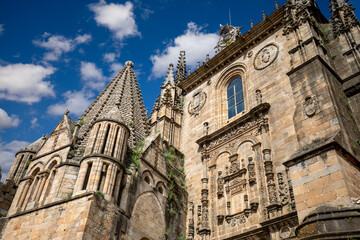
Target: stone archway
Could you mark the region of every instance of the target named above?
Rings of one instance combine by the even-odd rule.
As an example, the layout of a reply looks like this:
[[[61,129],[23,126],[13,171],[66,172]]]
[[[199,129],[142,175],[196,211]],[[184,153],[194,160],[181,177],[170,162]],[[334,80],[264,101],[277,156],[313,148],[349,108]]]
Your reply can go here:
[[[131,215],[128,234],[127,233],[128,239],[137,239],[158,240],[162,240],[164,236],[166,226],[164,212],[161,207],[160,203],[154,194],[150,192],[142,194],[138,197],[136,201]]]

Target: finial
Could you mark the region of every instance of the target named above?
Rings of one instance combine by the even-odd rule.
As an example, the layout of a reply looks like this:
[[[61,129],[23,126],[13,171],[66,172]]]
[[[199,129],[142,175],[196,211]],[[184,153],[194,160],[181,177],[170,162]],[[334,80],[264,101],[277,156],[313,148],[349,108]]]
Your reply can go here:
[[[206,62],[210,60],[209,55],[208,53],[206,56]]]
[[[200,61],[198,61],[197,64],[197,69],[200,68]]]
[[[191,68],[189,67],[188,72],[189,76],[191,73]]]
[[[132,61],[129,61],[125,62],[125,67],[129,67],[133,68],[134,67],[134,63]]]
[[[278,1],[275,1],[275,9],[278,10],[279,8]]]
[[[266,16],[265,11],[262,11],[262,16],[263,20],[266,20]]]
[[[67,108],[66,111],[65,110],[64,115],[66,115],[67,116],[70,112]]]
[[[252,19],[251,22],[251,27],[250,25],[251,29],[254,28],[254,23]]]
[[[178,61],[176,74],[175,81],[176,84],[185,79],[187,75],[186,68],[186,60],[185,51],[180,51],[179,59]]]

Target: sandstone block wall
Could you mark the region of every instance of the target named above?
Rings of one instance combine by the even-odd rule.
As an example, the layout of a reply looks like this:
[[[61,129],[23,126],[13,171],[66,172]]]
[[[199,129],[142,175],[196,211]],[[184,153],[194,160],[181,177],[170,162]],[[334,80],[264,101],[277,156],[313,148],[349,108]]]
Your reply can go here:
[[[92,194],[87,194],[67,200],[60,201],[52,204],[46,205],[33,211],[28,211],[24,212],[19,215],[11,216],[3,235],[3,239],[15,240],[32,239],[42,239],[46,240],[51,239],[57,240],[68,239],[105,239],[109,239],[115,228],[117,219],[116,217],[117,211],[115,207],[106,203],[100,196]]]

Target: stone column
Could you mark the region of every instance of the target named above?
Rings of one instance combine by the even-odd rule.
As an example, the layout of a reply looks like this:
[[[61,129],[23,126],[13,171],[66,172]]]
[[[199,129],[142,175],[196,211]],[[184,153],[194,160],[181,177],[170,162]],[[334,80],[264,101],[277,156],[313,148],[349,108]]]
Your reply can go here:
[[[261,136],[263,143],[263,154],[265,173],[268,192],[269,204],[267,207],[270,219],[276,217],[277,215],[278,210],[280,206],[279,206],[277,198],[277,191],[274,176],[273,168],[273,164],[271,158],[271,151],[269,142],[267,134],[269,130],[268,125],[267,123],[262,123],[259,127],[261,132]]]
[[[89,167],[88,162],[85,163],[83,162],[80,167],[79,174],[78,172],[78,176],[74,189],[74,194],[75,196],[78,192],[82,190],[82,187],[84,183],[85,179],[86,173]]]
[[[101,161],[97,160],[98,161],[94,161],[89,178],[89,181],[87,189],[88,190],[96,191],[97,189],[98,182],[100,179],[101,170],[103,165],[103,163]]]
[[[24,202],[26,196],[29,190],[30,184],[31,186],[32,180],[30,179],[26,181],[24,187],[19,201],[17,205],[17,207],[21,208]]]
[[[112,175],[113,169],[113,164],[110,164],[107,170],[106,177],[103,189],[104,194],[109,194],[110,187],[111,181],[113,177]]]
[[[115,176],[115,178],[114,178],[116,182],[114,182],[114,191],[113,195],[114,197],[114,201],[116,202],[118,201],[119,193],[120,188],[121,184],[122,177],[123,171],[121,168],[118,173],[116,171]],[[118,176],[116,179],[116,174],[118,174]]]
[[[51,187],[55,172],[56,172],[56,170],[52,170],[45,182],[44,188],[43,189],[45,190],[44,193],[40,196],[39,200],[39,204],[42,205],[44,203],[47,196],[50,192],[49,193],[50,189],[49,188]]]
[[[35,199],[35,201],[39,201],[40,198],[43,192],[44,186],[46,182],[47,178],[49,174],[48,173],[44,173],[42,177],[41,183],[38,185],[40,185],[38,193]]]
[[[41,176],[37,176],[35,179],[33,189],[35,190],[31,191],[30,195],[31,194],[28,199],[28,202],[34,201],[40,186],[40,183],[42,178]]]
[[[113,167],[111,174],[112,177],[109,183],[109,189],[108,194],[111,196],[113,196],[114,192],[114,190],[116,182],[117,169],[118,169],[114,164]]]

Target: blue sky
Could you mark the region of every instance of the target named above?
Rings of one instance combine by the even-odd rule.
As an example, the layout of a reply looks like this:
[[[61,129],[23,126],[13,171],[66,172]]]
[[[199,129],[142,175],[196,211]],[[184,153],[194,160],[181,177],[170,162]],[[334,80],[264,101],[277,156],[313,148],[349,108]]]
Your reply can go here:
[[[3,180],[12,162],[16,151],[26,146],[37,139],[43,134],[49,134],[60,120],[64,110],[71,109],[70,117],[76,120],[108,82],[119,72],[125,61],[131,60],[136,64],[134,68],[142,91],[145,104],[150,111],[155,100],[160,91],[159,87],[166,73],[169,62],[176,66],[179,50],[186,50],[188,66],[194,69],[197,61],[204,61],[207,53],[214,54],[214,48],[218,39],[219,24],[229,24],[229,8],[231,12],[231,23],[235,26],[244,26],[242,33],[250,29],[250,20],[254,20],[255,24],[261,20],[263,10],[268,15],[274,11],[274,1],[264,0],[243,1],[227,0],[218,1],[212,0],[170,0],[92,1],[84,0],[80,1],[18,0],[14,1],[0,0],[0,165],[3,169]],[[328,17],[328,0],[319,0],[318,3],[323,13]],[[285,0],[280,0],[279,5],[284,4]],[[357,1],[354,7],[359,7]]]

